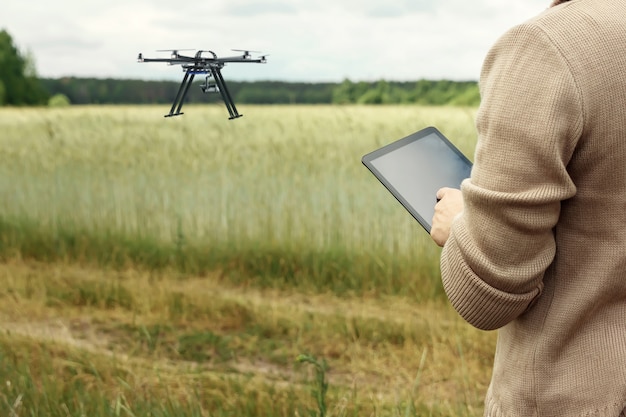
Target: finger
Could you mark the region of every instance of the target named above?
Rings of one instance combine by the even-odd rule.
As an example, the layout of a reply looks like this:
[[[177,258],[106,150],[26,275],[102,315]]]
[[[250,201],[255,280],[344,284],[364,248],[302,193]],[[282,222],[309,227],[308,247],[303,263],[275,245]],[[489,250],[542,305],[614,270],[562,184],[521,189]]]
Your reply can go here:
[[[445,195],[447,192],[449,188],[447,187],[443,187],[438,190],[436,194],[437,201],[441,200]]]

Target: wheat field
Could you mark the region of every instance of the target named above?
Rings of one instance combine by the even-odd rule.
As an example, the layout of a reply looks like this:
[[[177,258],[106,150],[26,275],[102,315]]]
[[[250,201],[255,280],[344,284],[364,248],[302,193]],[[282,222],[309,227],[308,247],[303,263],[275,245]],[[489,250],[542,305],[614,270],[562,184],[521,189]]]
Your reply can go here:
[[[493,352],[494,335],[470,328],[448,307],[438,278],[438,250],[424,231],[361,164],[361,155],[427,126],[435,125],[470,158],[475,144],[474,108],[402,106],[245,106],[243,118],[229,122],[221,106],[188,106],[184,117],[164,118],[161,106],[78,106],[56,109],[9,108],[0,110],[0,298],[0,411],[1,415],[82,416],[144,415],[161,416],[427,415],[440,416],[479,416]]]

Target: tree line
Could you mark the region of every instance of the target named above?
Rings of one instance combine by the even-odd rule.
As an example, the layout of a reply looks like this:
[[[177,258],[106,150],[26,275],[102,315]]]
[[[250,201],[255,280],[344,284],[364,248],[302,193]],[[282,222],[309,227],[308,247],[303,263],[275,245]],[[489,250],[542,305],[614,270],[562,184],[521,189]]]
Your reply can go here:
[[[61,78],[41,78],[37,76],[33,57],[20,52],[7,32],[3,29],[0,33],[0,105],[46,105],[89,104],[156,104],[171,103],[179,87],[180,81],[151,81],[131,79],[65,77]],[[473,81],[423,80],[403,82],[381,80],[370,82],[362,81],[354,82],[347,79],[339,83],[317,83],[270,81],[258,81],[250,82],[227,80],[227,85],[236,103],[259,104],[389,104],[412,103],[428,105],[452,105],[475,106],[480,102],[477,82]],[[221,101],[219,94],[204,94],[199,87],[190,90],[186,98],[187,103]]]
[[[383,80],[372,82],[353,82],[345,79],[342,83],[316,83],[269,81],[242,82],[238,81],[227,81],[228,88],[236,103],[261,104],[389,104],[412,103],[428,105],[476,105],[479,101],[477,82],[463,82],[443,80],[420,80],[416,82],[396,82]],[[171,103],[179,87],[179,81],[152,81],[124,79],[62,78],[60,79],[42,79],[41,84],[49,95],[65,95],[73,104],[154,104]],[[220,101],[220,94],[204,94],[199,87],[190,89],[185,101],[190,103]]]

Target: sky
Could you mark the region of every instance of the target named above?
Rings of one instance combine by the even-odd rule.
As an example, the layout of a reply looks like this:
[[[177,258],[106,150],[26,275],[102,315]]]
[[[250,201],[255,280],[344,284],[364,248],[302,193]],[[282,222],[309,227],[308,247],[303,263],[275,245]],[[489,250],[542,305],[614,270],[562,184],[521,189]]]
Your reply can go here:
[[[29,1],[5,1],[0,10],[0,28],[7,31],[22,54],[28,54],[34,58],[39,77],[58,78],[63,76],[157,80],[179,80],[182,68],[161,63],[137,63],[137,55],[141,52],[146,57],[167,57],[170,53],[157,51],[171,49],[212,50],[219,56],[235,55],[234,49],[258,51],[267,55],[267,64],[230,63],[221,71],[225,78],[241,81],[272,80],[294,82],[340,82],[346,79],[353,81],[413,81],[421,79],[477,80],[484,57],[497,38],[511,27],[540,13],[548,7],[550,0],[527,0],[515,2],[503,0],[158,0],[33,0]]]

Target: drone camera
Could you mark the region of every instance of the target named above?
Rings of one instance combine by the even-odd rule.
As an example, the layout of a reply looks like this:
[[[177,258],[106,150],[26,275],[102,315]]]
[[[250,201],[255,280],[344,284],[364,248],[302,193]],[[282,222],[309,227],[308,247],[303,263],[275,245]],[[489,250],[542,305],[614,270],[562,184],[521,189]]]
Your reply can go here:
[[[218,87],[215,85],[211,85],[207,86],[205,85],[201,85],[201,90],[202,88],[203,93],[209,93],[218,92]]]
[[[219,92],[218,87],[216,84],[210,83],[209,84],[208,79],[206,82],[200,85],[201,89],[203,93],[208,93]]]

